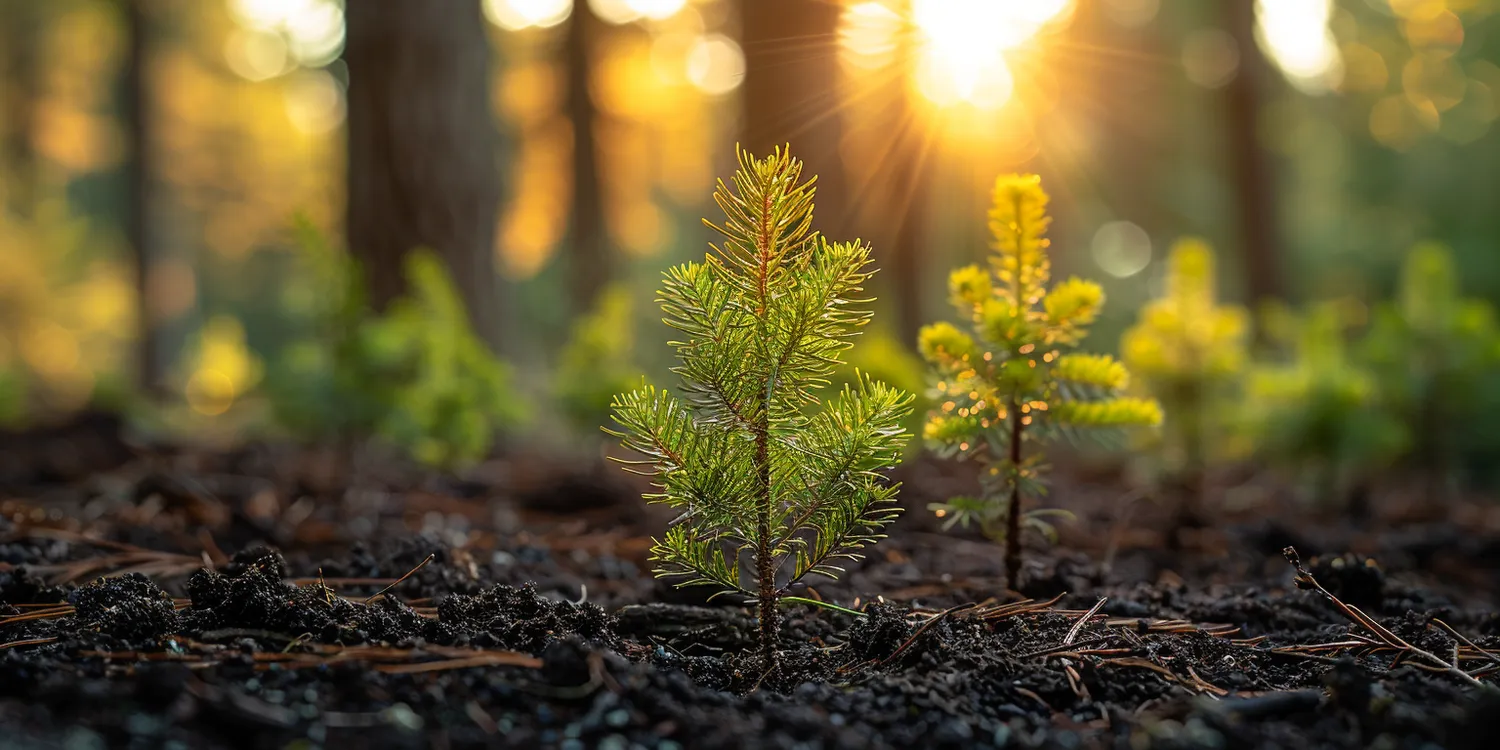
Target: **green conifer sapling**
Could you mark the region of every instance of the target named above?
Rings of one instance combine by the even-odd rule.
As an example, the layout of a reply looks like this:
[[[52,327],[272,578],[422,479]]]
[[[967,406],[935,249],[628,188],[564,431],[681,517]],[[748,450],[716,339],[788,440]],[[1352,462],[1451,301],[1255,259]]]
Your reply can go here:
[[[1361,348],[1378,382],[1383,404],[1406,428],[1411,439],[1409,461],[1425,477],[1430,501],[1445,497],[1461,456],[1493,456],[1496,445],[1493,426],[1500,380],[1500,326],[1489,301],[1463,297],[1454,260],[1446,248],[1435,243],[1423,243],[1412,249],[1403,266],[1397,301],[1380,307]]]
[[[1204,474],[1208,461],[1223,453],[1230,399],[1246,370],[1249,314],[1239,306],[1222,304],[1217,300],[1214,253],[1207,243],[1194,237],[1178,240],[1169,254],[1164,294],[1141,307],[1138,321],[1121,338],[1121,357],[1130,370],[1166,408],[1164,449],[1166,473],[1185,493],[1178,506],[1179,524],[1196,514],[1202,501]]]
[[[934,408],[923,434],[940,453],[974,458],[982,464],[980,497],[957,497],[933,507],[950,525],[976,523],[988,537],[1004,543],[1009,587],[1016,590],[1020,576],[1020,537],[1024,521],[1048,530],[1036,513],[1023,516],[1023,498],[1040,494],[1041,454],[1026,445],[1083,428],[1116,428],[1160,423],[1162,413],[1156,401],[1119,395],[1128,384],[1127,369],[1107,355],[1063,354],[1081,341],[1103,303],[1103,291],[1097,284],[1073,278],[1049,288],[1047,196],[1035,175],[1000,177],[995,188],[988,222],[995,241],[988,271],[974,265],[955,270],[950,277],[951,302],[973,330],[971,335],[944,321],[922,329],[918,346],[936,378]]]
[[[883,537],[882,530],[900,511],[894,504],[898,488],[880,473],[897,463],[907,436],[901,425],[911,403],[910,395],[863,376],[827,403],[819,397],[854,336],[872,317],[860,292],[872,273],[869,246],[861,243],[831,243],[811,229],[815,178],[800,182],[801,163],[782,149],[761,160],[741,151],[732,186],[719,181],[714,197],[726,217],[722,224],[706,223],[724,237],[702,261],[669,269],[658,297],[667,324],[676,330],[681,397],[648,384],[614,399],[615,436],[642,458],[626,463],[654,479],[656,491],[647,498],[681,511],[652,552],[656,575],[682,578],[678,585],[707,584],[758,602],[761,652],[768,669],[776,666],[779,602],[809,575],[837,576],[842,561],[858,559],[861,549]],[[743,555],[754,566],[743,581],[739,567]]]

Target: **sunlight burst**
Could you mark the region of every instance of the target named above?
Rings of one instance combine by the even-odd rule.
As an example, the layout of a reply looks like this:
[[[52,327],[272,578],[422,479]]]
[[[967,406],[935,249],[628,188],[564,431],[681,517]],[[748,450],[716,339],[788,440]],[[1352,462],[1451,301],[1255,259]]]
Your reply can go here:
[[[916,75],[918,89],[928,98],[939,105],[966,103],[986,109],[998,108],[1009,100],[1015,86],[1003,52],[1027,43],[1046,26],[1062,16],[1071,6],[1071,0],[913,0],[912,19],[923,40]]]
[[[1293,85],[1308,93],[1323,93],[1337,86],[1342,78],[1343,68],[1338,44],[1329,27],[1334,8],[1332,0],[1257,0],[1257,41]]]
[[[517,30],[534,27],[545,28],[555,26],[568,19],[571,14],[573,6],[572,0],[485,0],[483,6],[486,16],[494,23],[507,30]]]

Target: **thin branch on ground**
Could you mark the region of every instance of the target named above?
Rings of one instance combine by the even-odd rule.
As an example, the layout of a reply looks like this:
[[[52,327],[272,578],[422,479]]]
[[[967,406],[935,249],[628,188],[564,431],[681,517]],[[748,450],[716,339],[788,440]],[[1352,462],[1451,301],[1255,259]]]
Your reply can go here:
[[[1344,615],[1386,647],[1398,651],[1397,661],[1408,657],[1422,660],[1437,671],[1446,672],[1459,681],[1478,688],[1484,684],[1458,666],[1407,642],[1356,607],[1342,601],[1319,584],[1312,574],[1303,566],[1295,549],[1289,546],[1283,549],[1283,555],[1296,571],[1294,582],[1298,588],[1317,592],[1331,603]]]

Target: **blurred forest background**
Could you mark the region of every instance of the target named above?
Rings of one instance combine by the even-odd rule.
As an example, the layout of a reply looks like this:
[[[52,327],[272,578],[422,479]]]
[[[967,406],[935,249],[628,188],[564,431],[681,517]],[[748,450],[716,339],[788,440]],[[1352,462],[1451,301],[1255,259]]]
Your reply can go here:
[[[1406,251],[1425,239],[1451,247],[1465,295],[1500,298],[1500,132],[1500,3],[1495,0],[256,0],[0,0],[0,425],[33,423],[147,393],[166,406],[163,426],[230,435],[263,425],[262,394],[318,327],[343,280],[327,249],[348,247],[369,302],[379,310],[408,291],[401,256],[419,245],[433,248],[452,274],[478,338],[508,362],[526,403],[583,374],[603,389],[665,366],[669,352],[651,298],[662,268],[705,252],[712,180],[731,171],[737,141],[759,154],[787,142],[819,177],[818,227],[830,236],[871,240],[881,273],[873,358],[893,361],[945,307],[948,269],[984,257],[988,188],[1001,171],[1038,171],[1054,197],[1057,272],[1100,279],[1111,300],[1089,346],[1109,352],[1144,300],[1160,293],[1166,247],[1183,235],[1203,236],[1220,250],[1227,297],[1243,301],[1389,298]]]

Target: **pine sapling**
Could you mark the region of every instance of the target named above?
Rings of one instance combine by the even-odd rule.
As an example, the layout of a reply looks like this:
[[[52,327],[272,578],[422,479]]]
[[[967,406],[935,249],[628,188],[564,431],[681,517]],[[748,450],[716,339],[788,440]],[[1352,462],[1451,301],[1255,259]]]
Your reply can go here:
[[[932,507],[951,524],[976,524],[989,537],[1004,544],[1009,588],[1019,588],[1023,523],[1050,532],[1040,513],[1023,514],[1023,499],[1041,494],[1042,454],[1027,445],[1087,429],[1159,424],[1162,412],[1156,401],[1119,395],[1128,384],[1127,368],[1107,355],[1064,354],[1079,344],[1103,303],[1103,290],[1095,283],[1073,278],[1049,288],[1047,197],[1036,175],[1000,177],[995,188],[988,222],[995,241],[988,271],[974,265],[955,270],[950,277],[951,302],[973,331],[971,335],[944,321],[921,330],[919,348],[933,369],[935,404],[923,434],[941,454],[976,459],[982,467],[980,497],[957,497]]]
[[[1131,372],[1143,382],[1147,391],[1165,405],[1164,446],[1166,476],[1186,491],[1178,512],[1185,517],[1195,514],[1202,500],[1205,467],[1213,454],[1222,452],[1229,398],[1245,372],[1247,356],[1248,312],[1238,306],[1220,304],[1217,300],[1214,253],[1204,241],[1190,238],[1177,241],[1169,256],[1164,294],[1142,306],[1137,324],[1126,331],[1121,340],[1121,356]]]
[[[819,397],[855,336],[872,316],[860,294],[872,273],[869,245],[830,242],[811,229],[815,178],[800,182],[802,164],[782,149],[761,160],[740,151],[739,168],[729,185],[720,180],[713,196],[726,217],[721,224],[704,221],[724,238],[702,262],[680,265],[667,271],[658,299],[668,325],[675,329],[681,396],[649,385],[618,396],[613,403],[614,433],[639,459],[626,462],[629,468],[653,478],[656,490],[646,498],[681,512],[651,552],[657,576],[680,578],[679,586],[705,584],[758,603],[760,650],[767,670],[777,667],[778,603],[810,575],[837,576],[842,561],[859,559],[861,549],[883,537],[882,530],[900,512],[894,503],[898,488],[880,473],[896,465],[907,438],[901,422],[910,409],[912,396],[862,375],[826,403]],[[752,568],[742,577],[741,558],[748,559]]]
[[[1389,413],[1373,372],[1349,352],[1345,334],[1352,316],[1349,306],[1325,301],[1300,316],[1282,307],[1267,307],[1265,328],[1273,339],[1291,346],[1287,362],[1259,362],[1247,377],[1246,422],[1259,454],[1266,462],[1306,478],[1316,502],[1334,508],[1361,497],[1373,475],[1401,454],[1410,439],[1403,425]]]
[[[1453,259],[1447,249],[1435,243],[1424,243],[1412,249],[1403,266],[1397,301],[1380,307],[1361,348],[1378,382],[1384,406],[1405,425],[1412,441],[1407,461],[1424,476],[1430,501],[1445,498],[1462,455],[1492,456],[1495,445],[1492,427],[1500,378],[1500,331],[1493,307],[1485,300],[1463,297]]]

